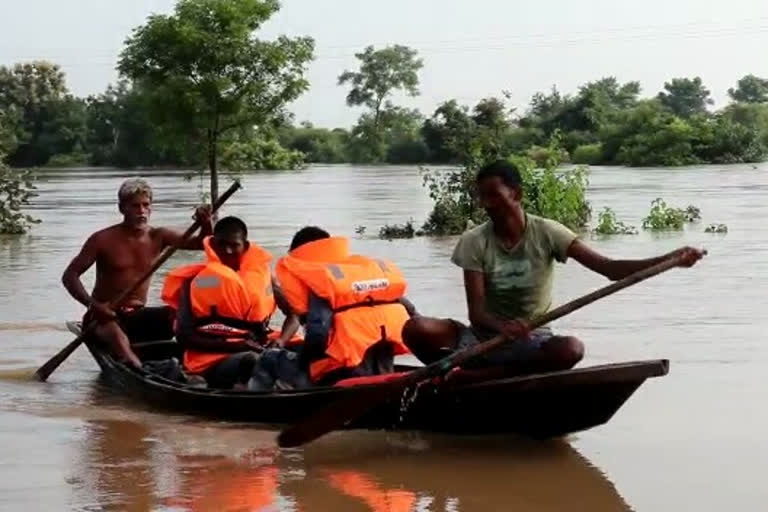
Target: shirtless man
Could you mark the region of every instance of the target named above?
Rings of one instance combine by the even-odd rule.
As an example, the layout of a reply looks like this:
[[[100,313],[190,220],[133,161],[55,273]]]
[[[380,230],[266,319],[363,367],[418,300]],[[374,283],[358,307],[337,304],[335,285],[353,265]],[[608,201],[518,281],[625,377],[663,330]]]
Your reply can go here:
[[[84,324],[96,319],[99,323],[94,332],[95,336],[110,344],[116,355],[125,363],[141,368],[141,361],[131,349],[130,342],[169,339],[173,337],[172,323],[173,311],[166,307],[145,307],[151,279],[146,280],[130,297],[113,309],[109,303],[123,291],[131,287],[151,266],[156,257],[169,245],[178,245],[181,249],[202,250],[202,239],[212,233],[211,207],[199,207],[194,215],[201,225],[200,233],[181,244],[182,234],[167,228],[149,226],[152,202],[152,188],[142,179],[131,179],[124,182],[118,192],[118,207],[123,216],[122,222],[96,232],[89,237],[63,273],[62,283],[72,297],[89,309],[83,318]],[[88,294],[79,277],[96,263],[96,282],[92,293]]]

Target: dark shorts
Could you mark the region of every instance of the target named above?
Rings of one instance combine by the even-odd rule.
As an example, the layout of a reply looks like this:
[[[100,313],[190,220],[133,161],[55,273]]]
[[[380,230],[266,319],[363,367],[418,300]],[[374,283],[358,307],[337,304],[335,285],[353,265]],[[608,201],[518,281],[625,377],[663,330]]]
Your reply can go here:
[[[307,372],[301,363],[299,353],[293,350],[282,348],[266,349],[260,355],[259,360],[253,373],[253,377],[249,383],[249,389],[256,391],[270,391],[276,389],[302,389],[311,387],[312,385]]]
[[[225,389],[230,389],[237,383],[245,385],[249,382],[259,359],[259,355],[251,351],[232,354],[206,371],[203,375],[207,382],[210,388]]]
[[[469,366],[486,366],[509,365],[534,361],[541,357],[542,347],[556,335],[547,326],[532,330],[528,339],[512,341],[506,343],[491,352],[473,359]],[[478,333],[470,327],[456,322],[459,329],[457,344],[457,351],[490,339],[490,335]]]
[[[169,340],[174,337],[173,324],[174,312],[172,308],[166,306],[150,307],[124,307],[116,310],[118,324],[132,343],[154,341]],[[87,312],[83,318],[83,323],[87,324],[91,318]]]
[[[362,362],[358,366],[350,368],[343,368],[327,373],[319,381],[312,383],[307,368],[308,362],[302,362],[302,345],[295,350],[283,348],[279,349],[269,349],[262,352],[249,388],[254,390],[291,389],[303,389],[315,386],[331,386],[340,380],[348,378],[390,373],[394,372],[394,356],[392,344],[387,343],[378,343],[367,350]]]

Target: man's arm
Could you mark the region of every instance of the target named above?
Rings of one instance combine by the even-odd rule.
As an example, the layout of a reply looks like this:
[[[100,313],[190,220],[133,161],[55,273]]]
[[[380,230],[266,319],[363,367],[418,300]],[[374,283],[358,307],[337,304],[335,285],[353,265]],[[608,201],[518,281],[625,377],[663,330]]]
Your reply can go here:
[[[169,228],[158,228],[162,236],[164,246],[176,246],[181,249],[192,250],[203,250],[203,239],[213,233],[213,228],[211,208],[208,206],[198,208],[193,216],[200,224],[200,229],[198,234],[184,241],[182,239],[183,234]]]
[[[80,280],[80,276],[88,270],[96,261],[98,256],[99,250],[98,234],[92,234],[86,241],[79,252],[71,261],[64,271],[61,280],[64,287],[73,298],[85,306],[90,307],[95,301],[87,291]]]
[[[286,317],[282,325],[280,337],[275,341],[280,347],[285,346],[297,332],[300,326],[299,318],[292,310],[281,288],[273,275],[272,287],[277,306]]]
[[[703,256],[702,251],[689,247],[683,247],[661,256],[644,259],[612,259],[599,253],[579,240],[575,240],[569,247],[567,252],[568,256],[572,258],[587,268],[606,277],[611,280],[616,281],[624,278],[632,274],[662,262],[672,257],[683,256],[682,266],[690,267]]]
[[[397,300],[402,305],[403,305],[408,313],[409,317],[422,316],[418,312],[414,304],[406,297],[404,296]]]
[[[527,333],[528,327],[524,321],[520,320],[509,320],[500,318],[487,310],[485,296],[485,287],[484,276],[482,272],[468,270],[464,270],[464,280],[467,304],[470,323],[474,326],[484,329],[505,334],[511,338],[523,337]]]

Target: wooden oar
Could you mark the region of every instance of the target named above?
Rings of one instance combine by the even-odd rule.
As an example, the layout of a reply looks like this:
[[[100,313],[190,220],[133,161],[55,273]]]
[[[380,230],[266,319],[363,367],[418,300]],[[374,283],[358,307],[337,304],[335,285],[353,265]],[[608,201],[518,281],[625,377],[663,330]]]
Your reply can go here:
[[[329,432],[343,427],[383,402],[401,395],[404,390],[418,383],[441,375],[473,358],[493,350],[508,341],[504,335],[499,335],[489,340],[456,352],[440,360],[386,383],[364,386],[357,390],[351,391],[349,396],[340,399],[302,421],[286,428],[278,436],[278,444],[282,447],[293,447],[307,443]],[[530,322],[530,328],[534,329],[549,323],[602,298],[677,266],[681,264],[681,256],[675,256],[655,265],[635,273],[565,304],[537,317]]]
[[[137,290],[158,268],[175,253],[179,246],[189,239],[201,225],[196,221],[185,231],[178,245],[167,246],[155,260],[149,270],[129,288],[125,289],[121,294],[110,303],[111,307],[115,307]],[[56,368],[73,353],[98,324],[96,320],[84,327],[81,334],[50,359],[35,372],[35,376],[41,381],[45,381]],[[241,186],[240,181],[235,181],[224,194],[223,193],[212,206],[212,213],[217,211]]]

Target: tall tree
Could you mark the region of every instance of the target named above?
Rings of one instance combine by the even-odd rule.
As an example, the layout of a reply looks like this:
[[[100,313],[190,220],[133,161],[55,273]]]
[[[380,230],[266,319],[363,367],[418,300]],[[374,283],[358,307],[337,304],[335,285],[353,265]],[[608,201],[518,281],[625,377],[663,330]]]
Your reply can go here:
[[[418,72],[423,66],[423,61],[417,57],[417,51],[406,46],[394,45],[376,51],[373,46],[366,47],[364,51],[355,55],[360,62],[359,72],[346,71],[339,76],[338,81],[339,86],[350,82],[352,88],[347,96],[347,105],[352,106],[365,106],[372,110],[374,131],[378,132],[382,110],[385,108],[385,100],[396,90],[403,90],[411,96],[417,96],[419,92],[418,87],[419,83]]]
[[[764,103],[768,102],[768,79],[761,78],[751,74],[743,77],[737,82],[737,87],[728,89],[729,96],[735,101],[745,103]]]
[[[468,106],[460,105],[456,99],[443,102],[437,107],[431,118],[425,120],[421,130],[424,139],[430,151],[431,157],[434,161],[443,163],[460,161],[463,155],[469,152],[472,139],[476,130],[476,123],[470,115]]]
[[[51,156],[81,150],[84,142],[85,134],[85,107],[83,101],[72,96],[67,90],[64,74],[57,65],[43,61],[16,64],[11,68],[0,65],[0,111],[11,112],[16,119],[13,123],[17,148],[9,157],[11,165],[24,166],[45,164]]]
[[[665,82],[664,87],[665,91],[659,92],[658,97],[662,104],[676,115],[683,118],[689,118],[697,114],[707,114],[707,106],[715,103],[710,97],[710,91],[704,86],[700,77],[696,77],[692,79],[686,78],[675,78],[670,82]]]
[[[17,126],[19,122],[19,114],[15,107],[10,107],[0,111],[0,154],[3,160],[9,153],[14,151],[17,145]]]
[[[212,200],[218,197],[218,162],[219,146],[228,133],[250,127],[269,124],[285,116],[285,106],[300,96],[309,86],[304,76],[308,62],[313,58],[314,41],[308,37],[290,38],[282,36],[273,41],[258,40],[253,34],[280,8],[277,0],[179,0],[172,15],[151,15],[146,24],[135,29],[120,57],[118,68],[121,74],[145,85],[154,91],[153,114],[158,121],[167,127],[170,134],[183,138],[193,137],[205,142]]]

